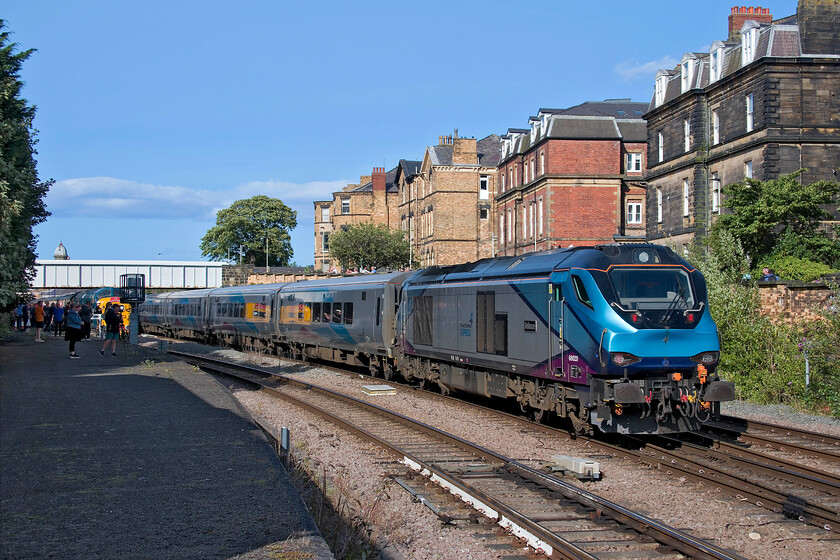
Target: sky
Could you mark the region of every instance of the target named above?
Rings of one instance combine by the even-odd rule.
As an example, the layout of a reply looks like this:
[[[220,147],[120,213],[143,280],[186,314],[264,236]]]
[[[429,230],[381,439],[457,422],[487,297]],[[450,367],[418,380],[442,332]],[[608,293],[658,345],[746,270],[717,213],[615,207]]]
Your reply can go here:
[[[656,70],[676,67],[685,52],[706,52],[713,41],[726,38],[732,1],[683,2],[679,0],[589,1],[405,0],[369,1],[203,0],[5,0],[0,13],[18,51],[36,49],[20,70],[24,98],[36,108],[38,178],[55,181],[45,200],[51,216],[36,228],[38,259],[50,259],[61,241],[72,260],[202,260],[200,240],[215,223],[215,213],[238,200],[262,194],[278,198],[297,212],[297,226],[291,233],[295,264],[313,264],[314,200],[325,200],[375,167],[395,168],[400,159],[419,160],[441,134],[480,138],[528,126],[528,118],[542,108],[565,108],[589,101],[622,98],[650,102]],[[777,18],[795,14],[796,0],[766,0],[759,4]]]

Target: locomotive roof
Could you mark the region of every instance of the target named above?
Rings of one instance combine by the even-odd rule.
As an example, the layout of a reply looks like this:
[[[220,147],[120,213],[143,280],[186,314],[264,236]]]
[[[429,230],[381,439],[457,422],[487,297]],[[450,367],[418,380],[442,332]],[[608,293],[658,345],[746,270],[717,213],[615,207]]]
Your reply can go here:
[[[546,276],[555,270],[574,268],[598,269],[605,270],[612,265],[623,264],[677,264],[684,265],[688,264],[668,247],[650,244],[611,244],[592,247],[574,247],[529,253],[518,256],[490,258],[466,264],[423,269],[410,279],[409,284],[447,283],[495,278],[520,278]]]

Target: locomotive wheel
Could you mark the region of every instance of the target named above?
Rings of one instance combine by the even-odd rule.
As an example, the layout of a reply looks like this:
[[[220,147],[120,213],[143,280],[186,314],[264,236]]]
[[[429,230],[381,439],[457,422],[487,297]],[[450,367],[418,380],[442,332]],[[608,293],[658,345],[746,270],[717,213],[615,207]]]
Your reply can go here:
[[[383,375],[385,380],[388,381],[393,381],[395,376],[395,373],[394,368],[391,364],[387,364],[389,365],[386,365],[383,371]]]
[[[536,422],[540,424],[547,424],[550,417],[550,411],[544,409],[538,408],[532,408],[530,411],[530,417]]]

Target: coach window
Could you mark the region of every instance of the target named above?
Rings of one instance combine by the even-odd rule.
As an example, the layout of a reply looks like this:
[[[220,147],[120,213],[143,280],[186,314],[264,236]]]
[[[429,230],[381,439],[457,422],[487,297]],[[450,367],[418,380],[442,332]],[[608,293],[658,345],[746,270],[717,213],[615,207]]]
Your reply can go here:
[[[333,306],[333,323],[342,323],[342,304],[334,301]]]
[[[376,309],[375,320],[375,326],[380,326],[381,324],[381,309],[382,299],[381,297],[377,297]]]
[[[312,318],[314,322],[321,322],[321,302],[315,302],[313,305],[313,311]]]
[[[583,281],[581,278],[575,275],[572,275],[572,281],[576,296],[579,301],[588,307],[592,309],[593,307],[592,303],[585,288]]]
[[[344,324],[353,324],[353,302],[349,302],[344,304]]]
[[[327,323],[331,321],[331,305],[333,305],[329,302],[324,302],[323,305],[323,322],[327,322]]]

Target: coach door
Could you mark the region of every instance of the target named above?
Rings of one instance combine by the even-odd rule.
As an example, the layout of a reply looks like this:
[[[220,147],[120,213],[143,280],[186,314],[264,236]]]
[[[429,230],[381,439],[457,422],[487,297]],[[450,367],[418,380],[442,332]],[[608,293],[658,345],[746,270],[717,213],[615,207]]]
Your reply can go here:
[[[565,372],[563,366],[564,360],[562,359],[563,347],[564,299],[563,301],[562,285],[558,283],[549,284],[549,322],[550,328],[548,329],[549,345],[548,372],[556,377],[565,377]]]

